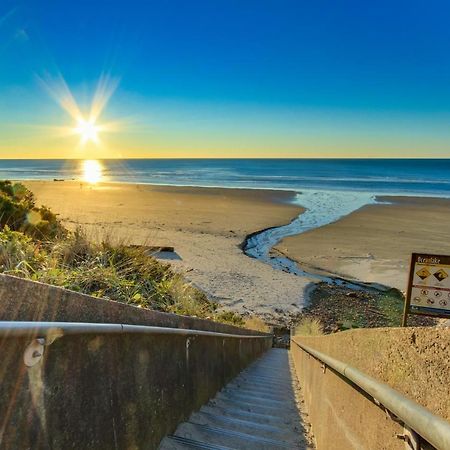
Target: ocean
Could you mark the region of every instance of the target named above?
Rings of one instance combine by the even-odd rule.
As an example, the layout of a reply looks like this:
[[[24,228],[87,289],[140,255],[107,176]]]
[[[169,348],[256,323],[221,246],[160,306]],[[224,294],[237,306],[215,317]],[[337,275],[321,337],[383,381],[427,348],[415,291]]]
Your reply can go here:
[[[233,187],[246,188],[283,189],[298,191],[341,191],[377,194],[390,194],[450,197],[450,159],[127,159],[122,160],[99,160],[102,181],[172,185]],[[69,179],[84,180],[84,160],[0,160],[0,179],[31,179],[36,180]]]

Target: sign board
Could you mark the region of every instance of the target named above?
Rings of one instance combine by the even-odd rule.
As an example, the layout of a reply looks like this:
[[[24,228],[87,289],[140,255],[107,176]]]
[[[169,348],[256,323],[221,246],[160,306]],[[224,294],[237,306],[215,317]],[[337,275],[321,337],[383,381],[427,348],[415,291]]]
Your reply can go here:
[[[403,319],[403,326],[406,326],[406,319],[408,314],[416,314],[429,315],[441,317],[450,317],[450,256],[421,254],[413,253],[411,260],[410,272]]]

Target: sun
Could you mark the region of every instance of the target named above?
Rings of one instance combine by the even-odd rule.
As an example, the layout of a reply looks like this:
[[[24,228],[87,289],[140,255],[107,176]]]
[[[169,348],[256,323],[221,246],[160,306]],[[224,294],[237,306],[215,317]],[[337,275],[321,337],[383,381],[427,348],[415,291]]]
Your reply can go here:
[[[51,129],[58,132],[58,136],[79,136],[78,150],[84,147],[88,147],[92,150],[92,144],[97,147],[106,148],[106,143],[101,141],[104,134],[119,132],[123,129],[124,122],[119,120],[104,122],[101,117],[110,99],[118,86],[119,78],[113,78],[108,74],[102,74],[99,79],[90,104],[85,104],[83,110],[78,104],[74,96],[62,75],[59,73],[54,76],[47,75],[43,78],[37,77],[42,86],[60,106],[72,119],[71,125],[65,126],[52,126]]]
[[[103,168],[99,161],[95,160],[85,160],[82,167],[83,175],[82,179],[88,183],[95,184],[101,181],[103,177]]]
[[[100,128],[93,120],[86,120],[82,118],[78,120],[78,123],[74,129],[75,132],[81,136],[81,140],[82,144],[84,144],[90,141],[95,142],[93,143],[98,143],[98,135]]]

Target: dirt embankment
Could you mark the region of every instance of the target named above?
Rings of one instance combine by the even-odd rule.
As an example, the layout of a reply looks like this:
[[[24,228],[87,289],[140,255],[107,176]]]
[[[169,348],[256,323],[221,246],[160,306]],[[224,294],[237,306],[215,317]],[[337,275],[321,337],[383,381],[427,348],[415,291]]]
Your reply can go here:
[[[419,328],[392,328],[353,330],[322,336],[301,338],[302,342],[316,349],[353,366],[378,380],[387,384],[446,420],[450,421],[450,397],[449,393],[450,379],[450,327]]]

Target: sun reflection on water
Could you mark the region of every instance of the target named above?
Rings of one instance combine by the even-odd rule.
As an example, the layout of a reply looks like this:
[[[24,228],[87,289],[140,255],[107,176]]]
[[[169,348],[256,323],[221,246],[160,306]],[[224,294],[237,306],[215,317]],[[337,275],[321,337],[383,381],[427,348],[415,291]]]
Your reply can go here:
[[[83,176],[82,177],[83,181],[93,184],[100,182],[103,178],[103,167],[101,163],[97,160],[84,160],[82,164],[83,164],[82,169]]]

